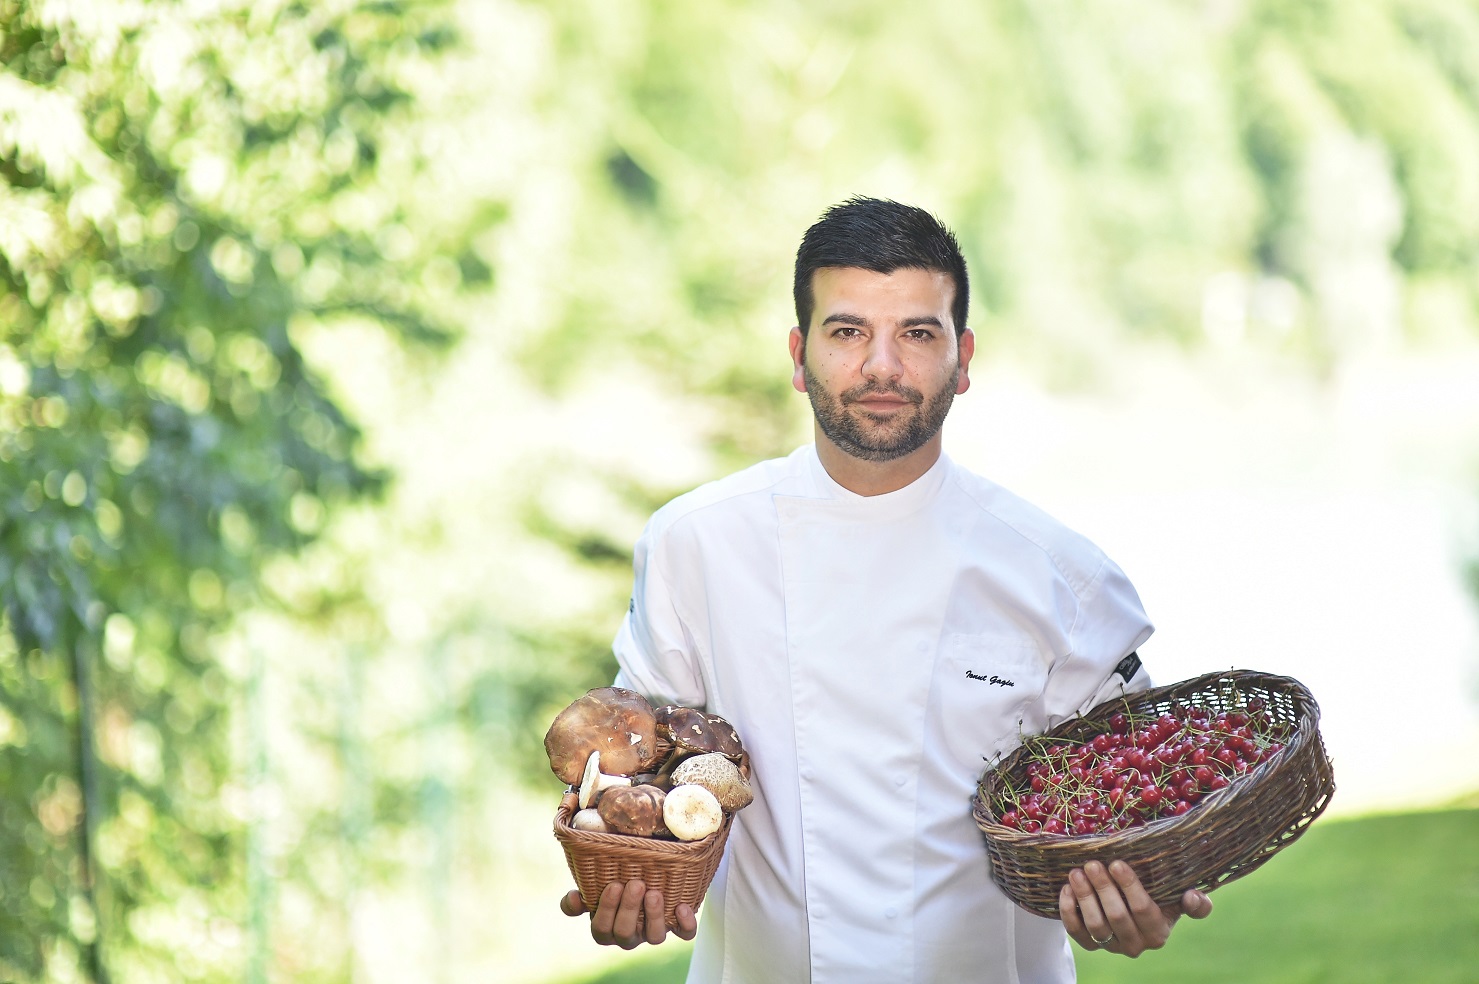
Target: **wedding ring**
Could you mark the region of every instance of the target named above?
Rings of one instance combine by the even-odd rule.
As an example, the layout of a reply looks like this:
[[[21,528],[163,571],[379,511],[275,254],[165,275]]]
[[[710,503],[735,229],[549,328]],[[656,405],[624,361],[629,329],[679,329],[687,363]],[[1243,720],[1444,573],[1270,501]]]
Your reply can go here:
[[[1100,946],[1106,946],[1114,940],[1115,936],[1112,931],[1111,934],[1106,938],[1102,940],[1095,938],[1090,932],[1090,937],[1091,941]]]

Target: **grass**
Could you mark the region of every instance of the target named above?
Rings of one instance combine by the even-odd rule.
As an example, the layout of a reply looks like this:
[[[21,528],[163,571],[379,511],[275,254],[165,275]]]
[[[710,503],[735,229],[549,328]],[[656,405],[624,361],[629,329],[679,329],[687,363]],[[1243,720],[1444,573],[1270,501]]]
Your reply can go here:
[[[1134,961],[1104,953],[1078,953],[1080,984],[1151,984],[1193,981],[1203,984],[1390,984],[1401,980],[1431,984],[1475,984],[1479,979],[1479,804],[1465,803],[1462,808],[1323,821],[1258,871],[1215,892],[1213,916],[1203,921],[1182,920],[1168,946]],[[687,971],[689,948],[665,943],[647,958],[632,961],[601,975],[567,984],[681,984]]]
[[[1257,981],[1261,984],[1389,984],[1403,980],[1428,984],[1473,984],[1479,980],[1479,809],[1374,816],[1319,824],[1261,870],[1214,893],[1214,915],[1201,922],[1183,920],[1167,948],[1132,961],[1101,953],[1081,954],[1079,965],[1082,984],[1195,980],[1202,984]]]

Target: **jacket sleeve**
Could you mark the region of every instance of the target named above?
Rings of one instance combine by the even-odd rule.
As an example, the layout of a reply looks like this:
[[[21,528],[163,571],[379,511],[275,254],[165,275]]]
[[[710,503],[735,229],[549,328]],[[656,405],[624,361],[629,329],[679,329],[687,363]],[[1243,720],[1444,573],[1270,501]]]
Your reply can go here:
[[[1043,694],[1049,728],[1118,695],[1142,691],[1150,686],[1151,680],[1136,651],[1152,634],[1153,628],[1130,581],[1113,561],[1105,559],[1081,598],[1069,636],[1069,652],[1051,667]]]
[[[644,695],[656,705],[673,703],[702,708],[708,699],[691,631],[679,613],[680,600],[672,589],[672,571],[666,570],[668,551],[656,519],[644,531],[634,550],[634,583],[628,610],[612,645],[620,668],[615,683]]]

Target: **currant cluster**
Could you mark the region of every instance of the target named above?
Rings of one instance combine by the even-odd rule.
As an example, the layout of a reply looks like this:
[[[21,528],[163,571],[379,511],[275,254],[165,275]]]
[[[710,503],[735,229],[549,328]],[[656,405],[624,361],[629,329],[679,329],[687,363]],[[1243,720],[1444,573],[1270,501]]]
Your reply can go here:
[[[1234,709],[1213,713],[1202,707],[1177,704],[1158,716],[1119,711],[1107,718],[1108,730],[1079,741],[1058,740],[1030,742],[1025,773],[1004,785],[995,805],[1000,824],[1029,833],[1080,835],[1112,832],[1138,826],[1158,818],[1183,815],[1208,793],[1221,789],[1281,750],[1291,734],[1291,726],[1275,722],[1261,697],[1253,696]]]

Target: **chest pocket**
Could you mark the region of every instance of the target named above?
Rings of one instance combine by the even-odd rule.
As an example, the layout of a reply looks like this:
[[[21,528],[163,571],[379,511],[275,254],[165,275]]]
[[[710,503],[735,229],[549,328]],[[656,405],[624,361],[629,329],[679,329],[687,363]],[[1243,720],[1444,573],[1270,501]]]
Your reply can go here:
[[[1020,636],[963,634],[951,634],[944,639],[936,685],[937,713],[941,741],[952,757],[973,776],[978,776],[988,762],[1001,752],[1017,745],[1026,707],[1041,697],[1048,669],[1035,643]]]

